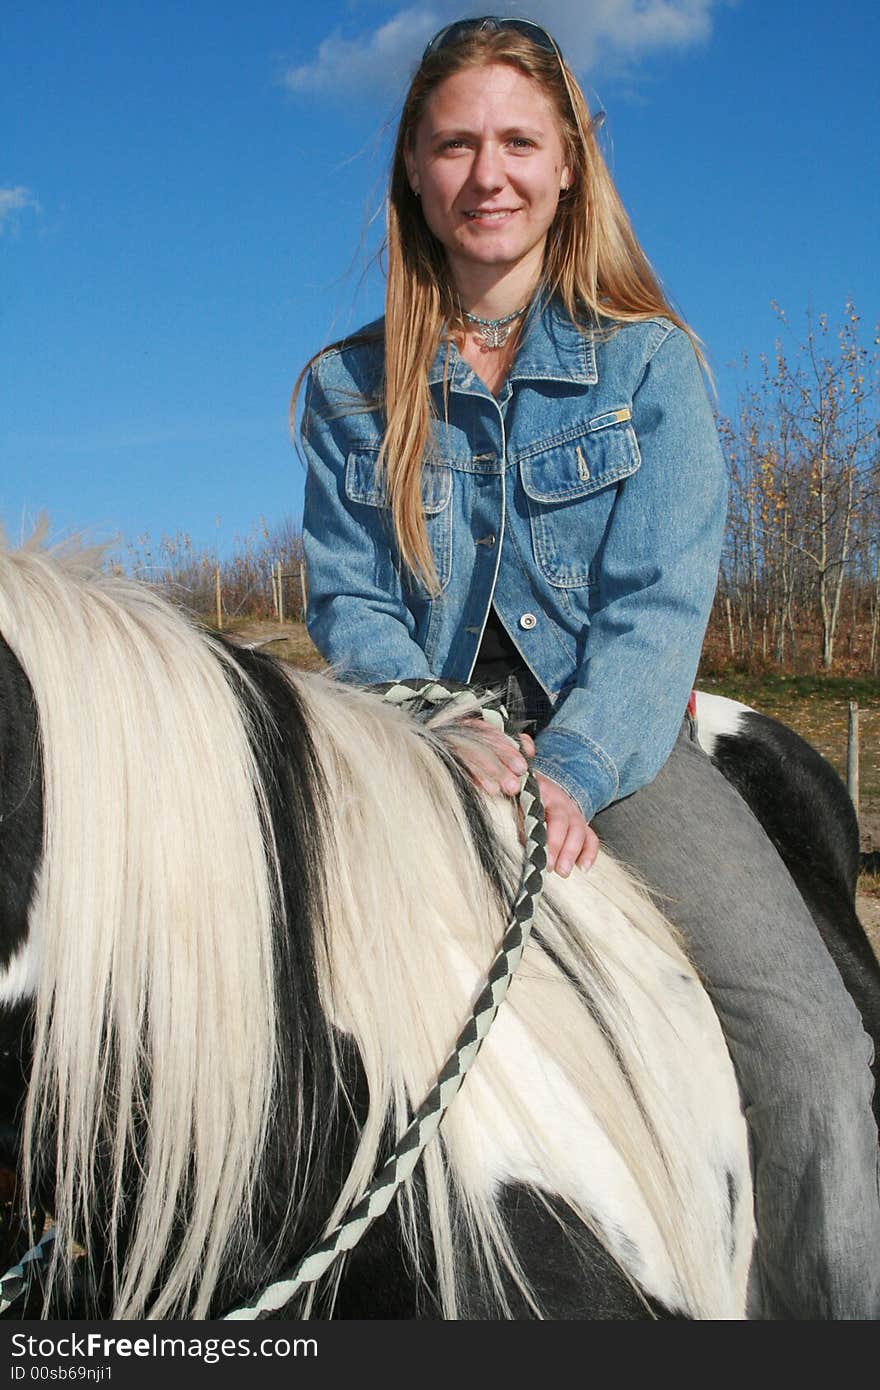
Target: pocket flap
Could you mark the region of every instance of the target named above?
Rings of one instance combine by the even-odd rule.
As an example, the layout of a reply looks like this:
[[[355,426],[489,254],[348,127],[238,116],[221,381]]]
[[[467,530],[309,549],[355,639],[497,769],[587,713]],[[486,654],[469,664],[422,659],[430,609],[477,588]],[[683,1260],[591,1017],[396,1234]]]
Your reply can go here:
[[[635,433],[630,422],[631,412],[626,406],[594,417],[578,435],[554,444],[520,459],[520,470],[525,492],[534,502],[561,503],[587,496],[634,473],[642,463]]]
[[[347,459],[345,481],[346,495],[353,501],[377,507],[387,507],[387,500],[384,475],[377,472],[377,466],[379,447],[349,452]],[[452,488],[451,470],[447,466],[430,463],[423,465],[421,487],[423,508],[426,515],[433,515],[444,509],[450,501]]]

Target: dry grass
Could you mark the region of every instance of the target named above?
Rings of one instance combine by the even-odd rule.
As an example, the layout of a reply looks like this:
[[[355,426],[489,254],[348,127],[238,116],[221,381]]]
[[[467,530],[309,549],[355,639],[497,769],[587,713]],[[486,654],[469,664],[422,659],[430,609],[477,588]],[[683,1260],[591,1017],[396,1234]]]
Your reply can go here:
[[[230,624],[226,630],[226,634],[244,643],[257,647],[282,660],[289,662],[300,669],[309,670],[321,670],[327,665],[311,641],[303,623],[286,623],[282,625],[270,620],[262,621],[249,620]]]

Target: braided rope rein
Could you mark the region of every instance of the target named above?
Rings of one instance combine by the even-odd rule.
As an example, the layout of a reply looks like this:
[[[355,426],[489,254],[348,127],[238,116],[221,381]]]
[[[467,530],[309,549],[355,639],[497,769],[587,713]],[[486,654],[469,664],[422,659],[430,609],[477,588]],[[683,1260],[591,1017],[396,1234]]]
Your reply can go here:
[[[502,941],[468,1023],[459,1035],[434,1084],[383,1166],[378,1170],[366,1191],[337,1226],[312,1245],[289,1272],[274,1281],[255,1299],[225,1314],[223,1320],[260,1320],[284,1307],[300,1288],[319,1279],[341,1255],[353,1249],[376,1219],[387,1210],[397,1191],[414,1170],[426,1146],[436,1134],[444,1116],[474,1062],[507,993],[529,937],[535,912],[543,891],[547,860],[544,812],[534,775],[527,771],[517,798],[523,817],[524,844],[523,867],[517,892]],[[470,687],[434,680],[426,682],[391,682],[371,688],[387,702],[420,712],[451,701],[468,702],[468,712],[505,731],[508,722],[504,707],[498,702],[476,704]],[[0,1316],[5,1312],[27,1287],[29,1273],[43,1260],[55,1233],[53,1228],[0,1281]]]

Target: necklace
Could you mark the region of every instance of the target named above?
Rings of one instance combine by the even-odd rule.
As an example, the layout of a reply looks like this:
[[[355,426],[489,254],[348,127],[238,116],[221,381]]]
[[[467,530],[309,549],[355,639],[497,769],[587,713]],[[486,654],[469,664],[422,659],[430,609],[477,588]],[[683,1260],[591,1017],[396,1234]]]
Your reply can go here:
[[[509,315],[493,320],[482,318],[463,310],[464,318],[471,323],[479,325],[479,335],[482,345],[489,349],[498,349],[506,343],[512,332],[514,323],[522,317],[529,306],[526,304]]]

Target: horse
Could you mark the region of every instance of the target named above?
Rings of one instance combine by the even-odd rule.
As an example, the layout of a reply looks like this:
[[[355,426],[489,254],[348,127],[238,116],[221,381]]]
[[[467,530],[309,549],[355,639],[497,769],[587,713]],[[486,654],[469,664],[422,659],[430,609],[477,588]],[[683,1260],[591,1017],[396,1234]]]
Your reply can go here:
[[[874,1115],[880,1126],[880,964],[859,918],[856,906],[856,888],[861,864],[859,820],[847,789],[831,764],[797,733],[784,724],[737,701],[700,691],[696,695],[696,724],[699,742],[756,816],[787,867],[846,986],[860,1012],[866,1031],[874,1041]]]
[[[521,850],[513,805],[475,790],[459,756],[470,730],[459,702],[438,706],[426,719],[322,673],[305,673],[211,635],[146,587],[105,573],[90,552],[48,552],[36,543],[0,555],[0,1131],[19,1166],[20,1211],[52,1214],[57,1233],[36,1305],[45,1315],[167,1318],[232,1316],[336,1225],[357,1200],[434,1081],[479,992],[517,886]],[[287,1318],[743,1318],[754,1234],[747,1136],[728,1052],[704,986],[646,891],[604,851],[590,873],[549,879],[510,992],[437,1136],[386,1212],[340,1260],[279,1310]]]

